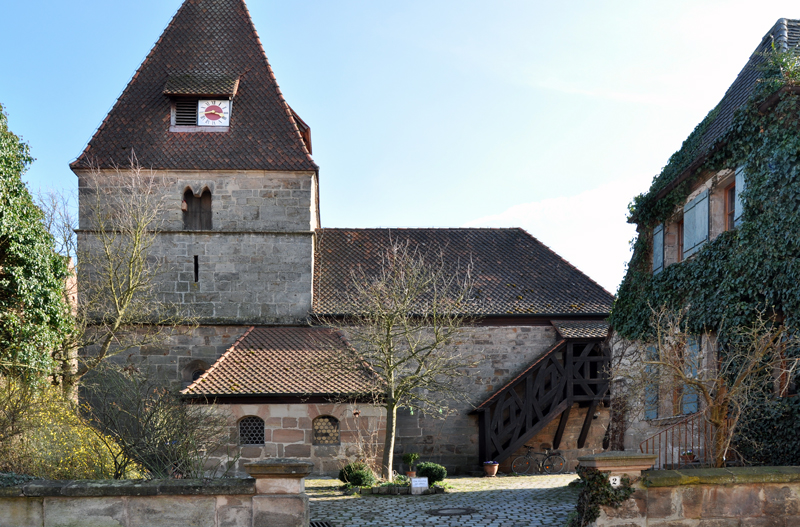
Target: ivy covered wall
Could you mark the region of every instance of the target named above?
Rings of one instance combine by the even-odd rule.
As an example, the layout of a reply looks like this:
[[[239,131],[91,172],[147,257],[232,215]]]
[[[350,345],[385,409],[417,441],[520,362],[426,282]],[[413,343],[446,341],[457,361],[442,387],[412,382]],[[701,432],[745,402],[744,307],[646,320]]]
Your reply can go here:
[[[793,331],[800,329],[800,92],[797,88],[800,69],[797,58],[790,54],[775,52],[767,59],[763,74],[750,100],[736,111],[732,124],[706,154],[698,151],[699,138],[714,117],[716,109],[701,123],[654,181],[648,193],[636,197],[630,206],[631,220],[638,224],[638,234],[627,273],[620,287],[611,315],[611,321],[616,332],[626,339],[647,341],[652,338],[651,309],[663,306],[675,311],[686,310],[689,332],[715,331],[724,342],[727,328],[750,325],[761,312],[774,317]],[[743,192],[743,222],[735,229],[721,234],[684,262],[668,266],[656,276],[651,273],[653,227],[676,218],[691,191],[718,171],[743,166],[746,186]],[[768,464],[800,464],[800,450],[792,448],[787,458],[786,437],[800,437],[799,402],[778,399],[757,401],[750,415],[758,415],[758,438],[739,447],[750,461]],[[691,166],[692,171],[684,181],[665,193],[664,189]],[[779,460],[769,452],[782,453]],[[740,432],[746,435],[749,429],[746,425]]]

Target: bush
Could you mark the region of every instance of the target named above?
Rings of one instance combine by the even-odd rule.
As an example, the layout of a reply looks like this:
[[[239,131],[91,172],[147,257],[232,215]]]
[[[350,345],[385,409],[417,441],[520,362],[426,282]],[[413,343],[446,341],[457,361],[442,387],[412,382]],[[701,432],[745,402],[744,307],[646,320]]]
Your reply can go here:
[[[409,467],[409,471],[413,471],[414,469],[413,467],[420,456],[418,453],[405,453],[402,458],[404,463]]]
[[[72,401],[65,399],[59,388],[46,385],[33,386],[20,383],[12,379],[0,378],[0,463],[0,472],[22,474],[49,479],[105,479],[114,476],[114,457],[121,455],[120,449],[112,440],[91,427],[79,414]],[[135,478],[138,474],[133,463],[126,474]]]
[[[374,474],[367,464],[362,462],[354,462],[344,466],[339,472],[338,479],[347,484],[360,487],[368,487],[374,485],[376,482],[376,478]]]
[[[442,481],[446,478],[447,474],[446,468],[438,464],[430,462],[424,462],[417,465],[417,477],[427,477],[429,484],[431,484]]]

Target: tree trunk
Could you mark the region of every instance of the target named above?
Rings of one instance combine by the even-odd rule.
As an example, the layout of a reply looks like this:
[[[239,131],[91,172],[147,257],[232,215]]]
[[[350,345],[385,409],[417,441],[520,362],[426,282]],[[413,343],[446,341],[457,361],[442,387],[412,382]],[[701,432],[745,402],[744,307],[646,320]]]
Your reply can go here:
[[[396,418],[397,408],[394,402],[387,402],[384,407],[386,410],[386,429],[383,453],[382,462],[382,471],[381,475],[386,481],[391,481],[393,470],[393,457],[395,441],[396,425]]]

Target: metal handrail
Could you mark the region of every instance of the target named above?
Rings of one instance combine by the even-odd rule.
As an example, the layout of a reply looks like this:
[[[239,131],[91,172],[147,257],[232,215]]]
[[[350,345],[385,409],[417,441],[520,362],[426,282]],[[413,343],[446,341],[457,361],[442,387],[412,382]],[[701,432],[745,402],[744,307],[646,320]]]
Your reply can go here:
[[[697,412],[655,434],[640,443],[640,452],[658,455],[654,468],[658,469],[673,469],[687,467],[712,466],[714,462],[713,443],[713,426],[704,418],[702,412]],[[689,451],[693,453],[689,456],[684,456],[683,453]]]

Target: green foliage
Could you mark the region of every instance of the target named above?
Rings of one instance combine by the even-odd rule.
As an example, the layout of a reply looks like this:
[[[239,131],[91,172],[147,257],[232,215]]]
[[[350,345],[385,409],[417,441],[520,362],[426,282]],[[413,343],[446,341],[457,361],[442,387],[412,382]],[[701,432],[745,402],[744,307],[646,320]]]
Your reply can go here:
[[[59,347],[64,335],[69,331],[71,324],[69,309],[64,297],[65,281],[68,274],[67,262],[54,251],[54,241],[42,223],[43,214],[35,204],[21,177],[33,160],[27,145],[8,129],[7,117],[0,104],[0,374],[27,377],[35,377],[50,372],[52,365],[51,352]]]
[[[442,481],[446,478],[447,474],[446,468],[438,464],[430,462],[425,462],[417,465],[417,477],[427,477],[428,479],[429,485]]]
[[[338,479],[348,485],[360,487],[372,487],[377,481],[375,475],[366,463],[362,462],[354,462],[344,466],[339,472]]]
[[[413,466],[414,466],[416,462],[421,456],[417,453],[407,453],[403,455],[403,462],[408,466],[410,471],[414,470]]]
[[[742,423],[738,432],[734,439],[736,450],[748,463],[760,465],[796,466],[800,465],[800,433],[798,433],[798,423],[800,423],[800,397],[789,397],[771,401],[767,400],[750,406],[742,419]]]
[[[565,527],[584,527],[592,523],[600,516],[600,506],[618,507],[624,502],[630,498],[634,491],[629,478],[623,477],[621,486],[617,488],[612,487],[609,482],[608,475],[593,468],[583,467],[579,465],[576,470],[582,485],[575,511],[569,517]]]
[[[797,85],[800,78],[800,63],[794,53],[774,51],[764,56],[761,78],[752,98],[735,112],[731,125],[717,144],[716,149],[687,181],[673,189],[657,203],[654,196],[684,170],[690,155],[672,159],[646,195],[637,197],[632,207],[632,216],[640,228],[625,278],[620,286],[610,320],[619,335],[630,340],[652,340],[651,309],[663,307],[675,312],[685,311],[689,332],[715,331],[723,343],[733,328],[750,326],[764,313],[777,316],[792,334],[800,330],[800,152],[800,97],[790,92],[782,93],[774,106],[761,113],[757,106],[783,86]],[[721,234],[685,262],[671,265],[655,276],[651,273],[653,226],[667,221],[685,201],[698,175],[745,166],[746,188],[743,193],[743,222],[736,230]],[[800,434],[800,420],[796,418],[796,404],[780,400],[764,400],[756,406],[758,420],[745,422],[736,444],[747,459],[759,463],[772,464],[799,461],[778,438],[795,443]],[[754,441],[748,443],[744,438],[751,435]]]
[[[4,379],[0,388],[0,437],[4,438],[0,445],[0,471],[27,475],[49,479],[109,479],[114,473],[113,455],[121,453],[119,447],[110,442],[111,449],[105,443],[111,438],[104,438],[79,415],[72,401],[65,399],[60,389],[48,385],[33,387],[12,379]],[[135,465],[130,465],[125,477],[139,477]],[[16,405],[16,401],[24,401],[26,405],[22,412]]]

